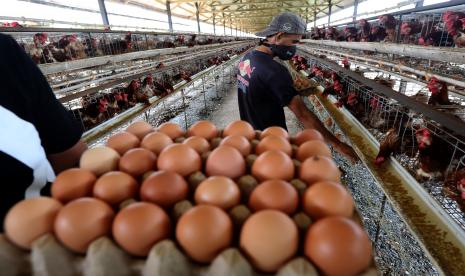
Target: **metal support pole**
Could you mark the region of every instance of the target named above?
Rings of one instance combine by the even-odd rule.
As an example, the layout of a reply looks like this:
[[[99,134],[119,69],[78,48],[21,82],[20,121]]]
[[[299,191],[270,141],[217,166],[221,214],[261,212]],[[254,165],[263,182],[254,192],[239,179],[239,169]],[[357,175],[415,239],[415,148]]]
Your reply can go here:
[[[415,8],[423,7],[424,1],[425,0],[421,0],[421,1],[416,2]]]
[[[173,25],[171,15],[170,1],[166,1],[166,8],[168,20],[168,24],[169,32],[173,32]]]
[[[98,2],[102,19],[104,25],[109,27],[110,24],[109,23],[107,12],[105,5],[104,0],[98,0]]]
[[[353,21],[354,25],[356,24],[356,20],[358,9],[359,0],[355,0],[354,3]]]
[[[202,90],[204,103],[204,107],[205,113],[208,113],[207,106],[206,96],[205,87],[205,78],[206,77],[202,76]]]
[[[313,24],[314,22],[314,27],[316,27],[317,13],[316,9],[317,5],[317,0],[314,0],[314,11],[313,16],[314,14],[314,19]]]
[[[308,8],[306,8],[305,16],[306,24],[307,26],[308,22]]]
[[[199,6],[198,2],[195,3],[196,11],[196,17],[197,23],[198,31],[199,35],[201,31],[200,29],[200,25],[199,12]]]
[[[185,123],[185,127],[186,131],[188,129],[188,125],[186,109],[187,108],[186,104],[185,99],[184,89],[181,89],[181,94],[182,98],[183,110]]]
[[[215,36],[216,34],[216,25],[215,22],[216,24],[215,17],[215,13],[213,13],[213,26]]]
[[[328,2],[328,27],[330,27],[331,18],[332,10],[332,1],[330,0]]]
[[[225,27],[226,23],[224,15],[224,12],[222,13],[223,17],[223,34],[225,37],[226,33],[226,29],[225,31],[226,25]]]
[[[230,31],[232,37],[233,34],[232,25],[232,21],[230,16],[229,24],[230,22]]]

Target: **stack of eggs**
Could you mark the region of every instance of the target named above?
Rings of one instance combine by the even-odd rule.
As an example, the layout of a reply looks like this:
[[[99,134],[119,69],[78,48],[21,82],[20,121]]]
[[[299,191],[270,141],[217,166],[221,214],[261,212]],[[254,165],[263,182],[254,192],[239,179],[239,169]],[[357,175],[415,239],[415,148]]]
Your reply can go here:
[[[24,200],[11,208],[4,222],[7,239],[21,248],[29,249],[33,241],[48,233],[53,233],[64,246],[77,253],[86,253],[91,243],[102,236],[111,237],[124,250],[133,256],[146,257],[155,245],[165,239],[173,239],[191,260],[199,264],[208,264],[227,248],[238,247],[258,272],[275,273],[296,256],[303,255],[324,275],[356,275],[362,273],[371,265],[372,251],[368,236],[355,218],[353,198],[340,182],[341,175],[321,134],[314,130],[305,130],[292,137],[281,127],[270,127],[262,132],[256,131],[245,121],[233,121],[222,131],[209,121],[198,121],[186,131],[176,124],[166,122],[156,129],[144,122],[133,123],[124,131],[110,137],[105,146],[89,149],[81,156],[80,167],[67,170],[58,175],[52,186],[52,198],[41,197]]]

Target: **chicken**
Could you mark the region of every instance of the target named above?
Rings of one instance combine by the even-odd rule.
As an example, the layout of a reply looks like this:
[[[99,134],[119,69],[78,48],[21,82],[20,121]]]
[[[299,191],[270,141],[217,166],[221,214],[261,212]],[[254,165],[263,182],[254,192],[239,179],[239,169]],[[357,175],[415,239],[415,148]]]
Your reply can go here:
[[[112,55],[126,53],[131,51],[132,47],[132,35],[131,33],[127,33],[124,38],[123,40],[119,39],[108,42],[106,40],[102,40],[101,39],[100,44],[102,48],[102,52],[106,55]]]
[[[359,20],[358,24],[360,27],[359,32],[358,30],[358,35],[361,42],[370,42],[372,41],[371,32],[371,25],[367,20],[363,19]]]
[[[379,20],[380,25],[384,27],[386,31],[387,36],[385,39],[386,42],[395,42],[396,36],[396,31],[397,21],[393,16],[389,14],[384,14],[386,15],[382,15],[378,18]]]
[[[384,27],[380,26],[372,26],[370,32],[370,41],[375,42],[377,42],[384,41],[387,35],[386,30]]]
[[[140,82],[137,78],[137,80],[132,80],[126,89],[126,93],[128,94],[129,104],[130,106],[134,106],[137,103],[142,103],[147,105],[151,104],[150,103],[148,99],[148,96],[142,92]]]
[[[105,118],[105,112],[107,111],[108,101],[102,97],[97,99],[93,101],[90,100],[90,96],[86,97],[83,97],[83,106],[80,110],[83,125],[88,129],[102,122]]]
[[[85,52],[86,52],[85,46],[78,40],[76,35],[66,35],[61,37],[59,41],[50,45],[49,44],[49,48],[52,53],[53,57],[59,62],[68,61],[76,59],[81,59],[87,57]]]
[[[148,74],[144,79],[142,83],[142,89],[141,87],[142,92],[150,98],[154,96],[155,96],[155,94],[153,90],[154,86],[154,83],[153,78],[151,74]]]
[[[332,40],[339,41],[341,40],[341,35],[340,35],[338,30],[334,27],[329,27],[326,31],[326,37],[324,37],[328,40]]]
[[[357,28],[353,27],[345,27],[343,31],[344,35],[345,41],[353,42],[358,41],[358,32]]]
[[[422,32],[423,26],[421,23],[415,20],[411,20],[413,21],[407,21],[402,23],[400,29],[400,33],[403,37],[404,44],[405,43],[414,43],[415,41],[414,37],[413,36],[418,34]]]
[[[315,27],[311,29],[310,35],[310,39],[317,40],[319,40],[324,39],[324,35],[321,30],[320,28]]]
[[[452,36],[454,43],[456,47],[464,47],[465,45],[465,13],[463,12],[458,12],[448,11],[443,14],[443,20],[445,27],[445,28],[450,36]]]
[[[388,130],[383,139],[381,140],[378,154],[375,159],[374,163],[376,166],[380,166],[383,163],[393,154],[399,151],[400,147],[400,140],[397,134],[397,130],[394,128],[392,128]]]
[[[49,42],[48,41],[48,35],[45,33],[36,33],[33,37],[33,41],[34,45],[32,49],[31,49],[29,53],[31,57],[36,64],[49,63],[56,62],[56,61],[51,52],[48,46]]]
[[[0,23],[0,27],[15,28],[20,28],[24,27],[17,22],[3,22],[5,23]]]
[[[308,61],[303,57],[301,56],[295,55],[295,56],[291,58],[291,62],[294,66],[295,69],[299,71],[301,70],[305,71],[305,70],[309,69]]]
[[[431,94],[430,99],[429,97],[428,104],[431,105],[448,105],[452,104],[449,99],[448,92],[448,88],[446,83],[442,81],[439,81],[436,77],[432,77],[429,82],[427,86]]]
[[[183,80],[187,82],[188,82],[192,81],[191,76],[187,71],[183,70],[182,70],[177,74],[175,75],[171,78],[175,81],[178,81],[182,79]]]
[[[447,195],[452,199],[456,201],[459,207],[463,211],[465,211],[465,168],[462,168],[450,173],[444,182],[443,191]]]
[[[119,110],[125,110],[129,108],[129,103],[128,94],[122,91],[114,94],[114,97],[118,106]]]
[[[351,91],[353,92],[349,92],[340,98],[336,104],[337,107],[343,107],[343,106],[353,114],[357,119],[361,120],[364,118],[365,114],[365,109],[363,104],[356,93],[356,92]]]
[[[417,171],[417,176],[421,178],[421,177],[425,177],[431,179],[438,177],[444,176],[446,170],[451,161],[450,159],[453,155],[453,148],[444,140],[432,133],[428,128],[422,128],[416,131],[415,136],[418,145],[419,153],[418,161],[419,163],[419,167]]]
[[[440,30],[435,30],[425,35],[420,37],[418,40],[418,45],[425,46],[448,47],[451,47],[454,43],[454,41],[452,37],[444,34],[444,31]]]
[[[194,47],[196,44],[196,35],[194,35],[196,34],[192,35],[187,44],[188,47]]]
[[[343,67],[346,69],[350,69],[350,63],[348,58],[346,56],[342,61]]]

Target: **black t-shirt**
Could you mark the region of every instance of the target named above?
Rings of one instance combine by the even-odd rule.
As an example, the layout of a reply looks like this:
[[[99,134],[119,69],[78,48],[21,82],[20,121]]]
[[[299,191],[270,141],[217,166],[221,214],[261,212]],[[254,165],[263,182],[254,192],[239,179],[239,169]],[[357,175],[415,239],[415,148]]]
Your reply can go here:
[[[42,74],[40,70],[14,39],[9,36],[0,34],[0,231],[2,227],[4,215],[13,204],[22,199],[48,193],[49,188],[47,183],[54,180],[55,176],[46,155],[62,152],[70,148],[78,142],[82,134],[82,127],[76,122],[72,116],[56,98],[46,79]]]
[[[288,105],[292,99],[297,93],[293,86],[292,78],[286,67],[279,63],[273,60],[271,56],[263,52],[254,50],[244,56],[238,67],[239,72],[237,76],[238,82],[238,101],[241,120],[248,121],[255,129],[262,130],[271,126],[279,126],[287,129],[285,120],[284,107]]]

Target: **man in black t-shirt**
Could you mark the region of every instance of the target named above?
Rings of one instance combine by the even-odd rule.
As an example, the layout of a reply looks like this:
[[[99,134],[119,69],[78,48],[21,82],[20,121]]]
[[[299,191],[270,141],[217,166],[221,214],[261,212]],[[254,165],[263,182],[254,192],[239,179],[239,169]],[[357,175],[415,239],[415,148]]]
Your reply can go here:
[[[14,39],[9,36],[0,34],[0,226],[0,233],[3,226],[3,219],[6,213],[11,206],[22,199],[48,193],[48,184],[54,180],[56,174],[63,170],[77,165],[80,157],[86,146],[80,139],[82,134],[82,128],[56,98],[47,81],[39,69]]]
[[[321,122],[306,106],[294,88],[292,78],[287,68],[272,59],[277,57],[283,60],[289,60],[296,54],[296,47],[306,30],[306,24],[299,16],[286,12],[276,16],[265,30],[255,35],[267,38],[258,47],[243,57],[238,66],[238,100],[241,119],[249,122],[255,129],[262,130],[271,126],[279,126],[287,129],[283,107],[289,107],[306,128],[312,128],[320,131],[328,143],[332,144],[334,148],[354,161],[356,155],[352,148],[341,142],[325,128]]]

